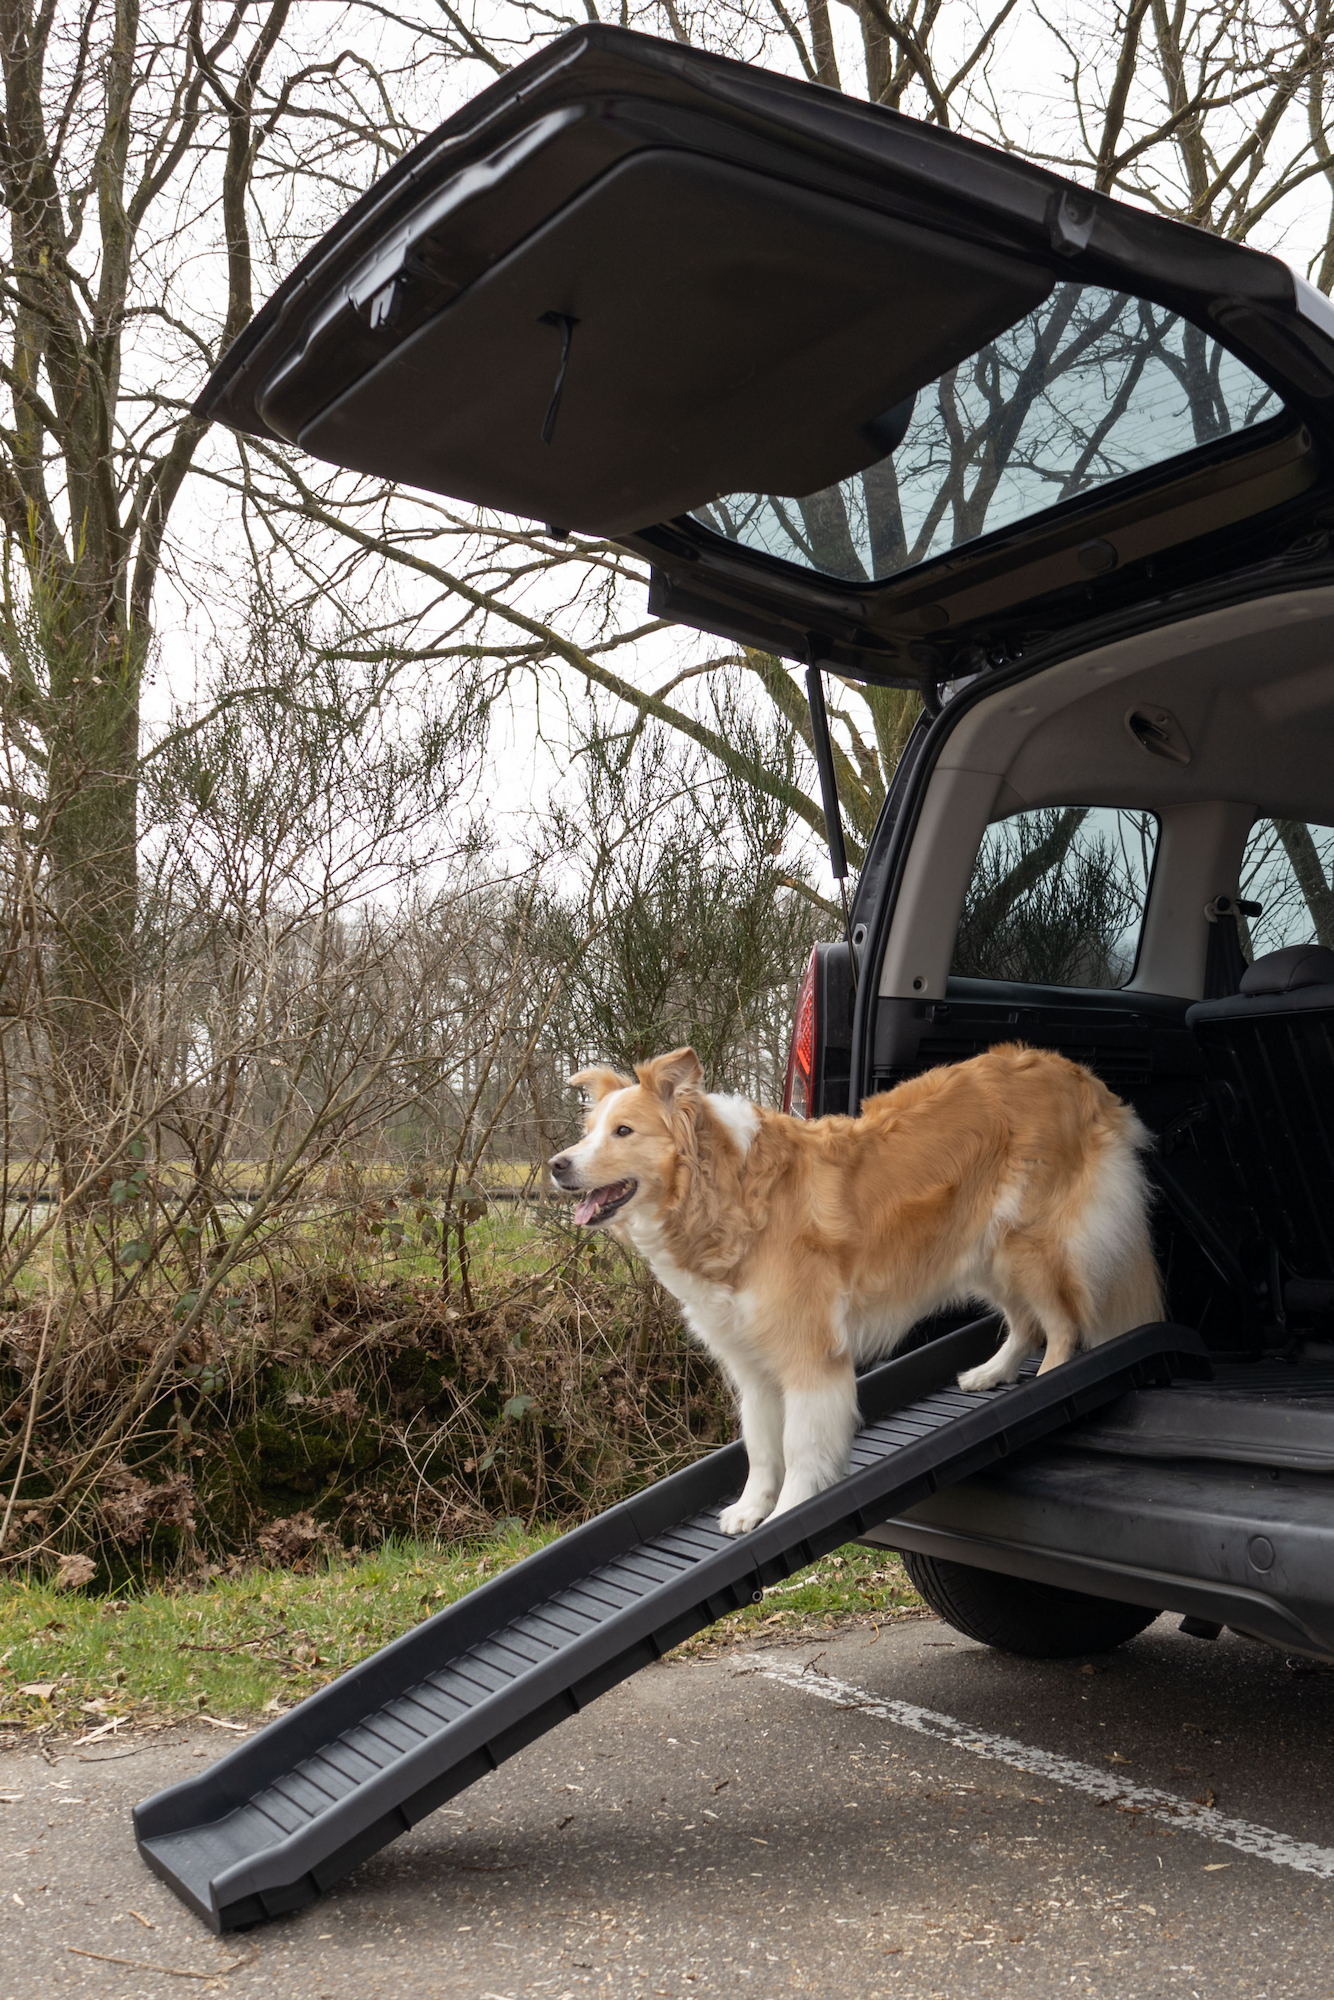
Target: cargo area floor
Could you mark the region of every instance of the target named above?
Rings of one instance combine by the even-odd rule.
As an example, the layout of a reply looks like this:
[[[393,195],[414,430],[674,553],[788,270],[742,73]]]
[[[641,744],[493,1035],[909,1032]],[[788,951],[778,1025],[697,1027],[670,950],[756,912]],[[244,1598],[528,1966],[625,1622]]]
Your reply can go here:
[[[1334,1472],[1334,1360],[1264,1359],[1253,1362],[1215,1361],[1212,1379],[1178,1379],[1169,1384],[1131,1391],[1071,1429],[1063,1444],[1118,1456],[1159,1459],[1197,1459],[1325,1473]]]

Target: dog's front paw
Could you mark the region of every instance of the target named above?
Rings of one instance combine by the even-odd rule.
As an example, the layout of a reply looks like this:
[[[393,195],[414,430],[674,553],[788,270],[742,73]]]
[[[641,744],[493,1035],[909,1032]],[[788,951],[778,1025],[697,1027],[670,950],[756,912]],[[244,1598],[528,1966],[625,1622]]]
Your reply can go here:
[[[743,1495],[739,1501],[721,1510],[719,1517],[719,1526],[722,1532],[730,1536],[736,1536],[746,1533],[759,1526],[773,1510],[773,1499],[752,1500]]]

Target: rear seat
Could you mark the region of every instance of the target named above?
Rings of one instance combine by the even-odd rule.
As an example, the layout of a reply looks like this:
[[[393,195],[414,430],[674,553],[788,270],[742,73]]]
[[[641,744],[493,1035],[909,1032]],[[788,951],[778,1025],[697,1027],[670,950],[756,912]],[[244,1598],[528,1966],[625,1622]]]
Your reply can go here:
[[[1334,1280],[1334,950],[1314,944],[1287,947],[1258,959],[1244,974],[1238,995],[1192,1005],[1185,1018],[1198,1040],[1218,1100],[1229,1149],[1267,1237],[1280,1255],[1286,1276],[1309,1280]]]

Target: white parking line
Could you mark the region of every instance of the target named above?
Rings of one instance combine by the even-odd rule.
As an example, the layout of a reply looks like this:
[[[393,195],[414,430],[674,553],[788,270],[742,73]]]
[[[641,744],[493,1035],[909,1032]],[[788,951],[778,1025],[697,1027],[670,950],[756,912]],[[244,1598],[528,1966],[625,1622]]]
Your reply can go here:
[[[1132,1785],[1099,1768],[998,1735],[910,1703],[878,1696],[816,1669],[747,1655],[747,1668],[774,1682],[877,1719],[881,1719],[966,1752],[1089,1795],[1102,1803],[1198,1833],[1209,1839],[1280,1866],[1327,1879],[1334,1878],[1334,1849],[1295,1839],[1263,1825],[1230,1817],[1214,1808],[1151,1786]]]

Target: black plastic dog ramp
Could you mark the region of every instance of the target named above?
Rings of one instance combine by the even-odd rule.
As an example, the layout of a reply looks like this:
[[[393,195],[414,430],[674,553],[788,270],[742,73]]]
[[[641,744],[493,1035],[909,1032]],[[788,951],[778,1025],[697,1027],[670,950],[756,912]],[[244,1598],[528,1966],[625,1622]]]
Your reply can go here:
[[[564,1536],[390,1644],[220,1759],[210,1769],[143,1802],[134,1813],[138,1846],[149,1867],[219,1933],[295,1910],[510,1755],[688,1636],[914,1502],[1132,1389],[1210,1370],[1198,1334],[1166,1323],[1137,1329],[1045,1374],[991,1392],[965,1393],[952,1384],[959,1370],[986,1358],[996,1346],[996,1321],[976,1322],[867,1373],[858,1386],[863,1417],[849,1478],[746,1535],[730,1539],[718,1530],[718,1510],[738,1493],[746,1471],[743,1445],[726,1447]]]

